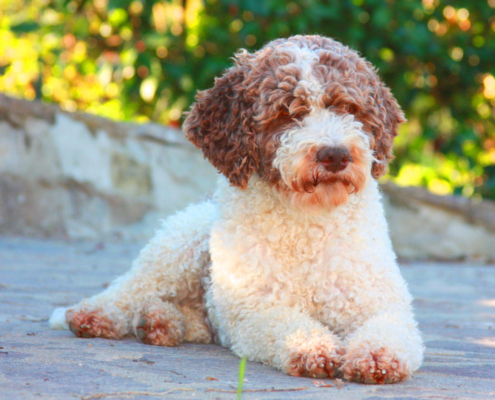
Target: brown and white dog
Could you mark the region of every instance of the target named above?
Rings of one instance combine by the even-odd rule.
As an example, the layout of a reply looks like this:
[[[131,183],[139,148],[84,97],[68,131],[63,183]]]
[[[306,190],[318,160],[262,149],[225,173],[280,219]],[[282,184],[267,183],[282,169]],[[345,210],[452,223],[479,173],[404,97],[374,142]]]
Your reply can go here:
[[[52,328],[67,326],[77,336],[119,339],[131,333],[147,344],[173,346],[183,341],[207,343],[213,341],[230,348],[235,354],[271,365],[291,375],[323,378],[342,375],[347,379],[367,383],[392,383],[406,379],[422,362],[423,346],[411,308],[411,297],[398,268],[389,237],[376,179],[384,174],[391,159],[393,139],[404,116],[397,103],[372,66],[351,49],[333,40],[319,36],[299,36],[272,41],[255,53],[239,52],[235,57],[235,65],[216,81],[213,88],[200,93],[183,126],[187,136],[222,174],[213,199],[194,205],[167,219],[128,272],[105,291],[66,310],[56,310],[51,319]]]

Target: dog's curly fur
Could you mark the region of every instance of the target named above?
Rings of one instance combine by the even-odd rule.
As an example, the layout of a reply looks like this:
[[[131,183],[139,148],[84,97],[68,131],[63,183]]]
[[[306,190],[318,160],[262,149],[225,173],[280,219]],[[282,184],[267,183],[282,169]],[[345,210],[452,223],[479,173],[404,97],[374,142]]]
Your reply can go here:
[[[423,346],[411,308],[411,296],[399,271],[389,237],[376,179],[384,174],[392,155],[392,141],[405,117],[389,90],[379,79],[374,68],[355,52],[334,40],[318,36],[296,36],[273,41],[254,54],[242,51],[235,56],[235,65],[216,81],[213,88],[200,93],[184,124],[186,135],[222,174],[213,199],[194,205],[166,220],[162,228],[142,251],[130,272],[115,281],[107,290],[68,309],[64,316],[72,332],[79,337],[120,338],[131,333],[147,344],[173,346],[183,341],[206,343],[213,341],[229,348],[237,355],[268,364],[294,376],[330,377],[342,374],[346,379],[368,383],[391,383],[406,379],[422,362]],[[323,156],[333,149],[345,152],[346,159],[333,168],[334,160]],[[58,313],[50,321],[55,327]]]

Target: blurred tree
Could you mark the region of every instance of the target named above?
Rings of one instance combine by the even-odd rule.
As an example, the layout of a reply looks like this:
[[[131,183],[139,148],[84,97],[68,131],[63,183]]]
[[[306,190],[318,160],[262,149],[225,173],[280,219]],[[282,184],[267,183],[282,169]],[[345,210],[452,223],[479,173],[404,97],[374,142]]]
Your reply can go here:
[[[211,87],[214,78],[230,65],[230,57],[239,47],[256,50],[269,40],[294,34],[317,33],[332,37],[358,50],[377,67],[405,110],[409,122],[403,126],[396,142],[397,159],[390,170],[390,177],[400,184],[423,185],[438,193],[461,193],[466,196],[482,196],[495,199],[495,0],[453,0],[446,2],[435,0],[305,0],[289,2],[278,0],[93,0],[4,0],[0,4],[0,90],[30,99],[38,98],[59,103],[64,108],[71,111],[78,109],[117,119],[145,121],[149,119],[178,126],[183,111],[192,103],[196,90]]]

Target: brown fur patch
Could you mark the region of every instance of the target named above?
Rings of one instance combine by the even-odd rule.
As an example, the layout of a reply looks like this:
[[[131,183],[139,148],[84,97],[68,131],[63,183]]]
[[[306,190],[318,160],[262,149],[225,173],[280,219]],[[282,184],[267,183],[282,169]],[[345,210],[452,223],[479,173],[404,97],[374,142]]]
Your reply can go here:
[[[345,352],[344,348],[336,347],[338,348],[329,349],[325,346],[316,346],[310,350],[300,351],[294,351],[291,355],[287,372],[289,375],[296,376],[302,376],[316,378],[331,378],[336,375],[342,361],[342,357]]]
[[[157,312],[150,312],[142,315],[136,327],[136,333],[138,337],[143,343],[151,345],[174,347],[183,341],[184,333],[185,333],[184,322],[180,319],[176,318],[172,315],[164,316]]]
[[[399,382],[407,379],[410,375],[410,371],[405,363],[401,361],[389,351],[385,348],[379,348],[381,349],[368,351],[364,349],[360,349],[351,353],[347,354],[345,363],[342,369],[345,379],[368,384],[386,384]]]
[[[105,317],[103,313],[99,311],[92,311],[88,312],[82,311],[77,311],[69,309],[66,313],[66,320],[72,332],[78,337],[84,338],[99,337],[109,339],[120,339],[122,336],[115,330],[111,321]]]
[[[206,158],[222,173],[230,180],[231,184],[242,188],[246,187],[250,175],[259,168],[259,153],[256,146],[256,131],[253,116],[254,110],[253,97],[247,93],[246,83],[249,68],[241,65],[232,68],[223,76],[215,81],[215,86],[211,89],[198,93],[197,100],[184,124],[185,135],[192,143],[201,148]]]

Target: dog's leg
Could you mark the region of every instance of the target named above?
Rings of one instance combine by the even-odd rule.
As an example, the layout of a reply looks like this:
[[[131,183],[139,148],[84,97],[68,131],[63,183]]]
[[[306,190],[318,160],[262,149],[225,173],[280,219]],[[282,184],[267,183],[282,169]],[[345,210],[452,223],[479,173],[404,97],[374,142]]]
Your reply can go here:
[[[273,307],[275,308],[252,310],[236,310],[229,319],[229,347],[240,357],[246,356],[250,360],[263,362],[294,376],[305,376],[317,378],[333,377],[337,373],[342,361],[344,349],[339,338],[328,329],[305,313],[290,307]]]
[[[212,343],[212,334],[206,322],[207,317],[202,300],[200,304],[182,305],[178,306],[178,308],[184,317],[185,326],[184,342],[206,343]]]
[[[194,309],[194,305],[201,301],[203,291],[201,281],[206,272],[206,267],[209,263],[208,243],[211,226],[216,216],[216,206],[210,201],[191,206],[166,220],[162,228],[142,251],[129,272],[115,281],[107,290],[68,309],[65,315],[66,321],[73,333],[80,337],[99,337],[117,339],[132,333],[152,344],[171,345],[181,342],[188,331],[186,326],[197,323],[198,316],[188,308]],[[146,329],[153,329],[155,323],[163,325],[159,334],[145,336]],[[136,314],[139,316],[136,326],[143,321],[140,330],[133,332],[132,322]],[[197,337],[204,341],[204,334]]]
[[[383,311],[367,320],[362,326],[345,338],[346,357],[342,370],[345,378],[353,381],[367,383],[393,383],[405,380],[421,365],[423,354],[423,348],[422,341],[411,312],[403,309],[390,309]]]

